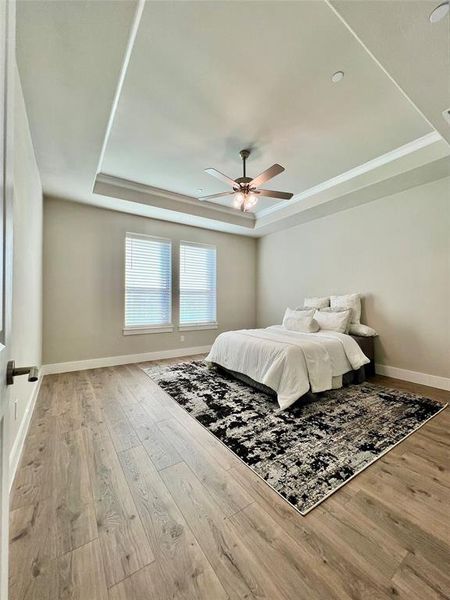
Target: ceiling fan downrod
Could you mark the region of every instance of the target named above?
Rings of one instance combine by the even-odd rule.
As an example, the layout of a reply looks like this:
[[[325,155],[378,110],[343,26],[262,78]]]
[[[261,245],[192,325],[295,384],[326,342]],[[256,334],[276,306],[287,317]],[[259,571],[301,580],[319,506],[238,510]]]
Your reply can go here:
[[[243,178],[246,178],[246,161],[247,159],[250,155],[250,150],[246,149],[244,149],[240,151],[240,155],[242,159],[243,163]]]

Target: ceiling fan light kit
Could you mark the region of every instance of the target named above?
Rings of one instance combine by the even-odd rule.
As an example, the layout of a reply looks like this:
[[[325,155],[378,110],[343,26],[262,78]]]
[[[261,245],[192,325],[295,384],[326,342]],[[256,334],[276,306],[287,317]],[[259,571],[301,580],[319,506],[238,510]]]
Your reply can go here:
[[[258,187],[285,170],[281,165],[277,164],[273,165],[255,178],[247,177],[246,170],[246,162],[250,154],[250,150],[244,149],[240,151],[240,155],[243,162],[243,176],[234,180],[213,168],[204,169],[207,173],[217,178],[231,186],[233,191],[219,193],[198,198],[202,201],[214,199],[220,197],[234,195],[234,199],[233,206],[243,212],[247,212],[257,204],[258,196],[263,196],[276,199],[287,200],[291,199],[294,194],[291,193],[260,189]]]

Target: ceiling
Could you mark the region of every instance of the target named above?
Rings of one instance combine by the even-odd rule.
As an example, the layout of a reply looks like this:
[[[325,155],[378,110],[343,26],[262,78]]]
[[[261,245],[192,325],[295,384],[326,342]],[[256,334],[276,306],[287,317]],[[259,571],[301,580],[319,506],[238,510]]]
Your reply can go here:
[[[104,137],[128,39],[130,27],[137,6],[135,2],[71,1],[19,1],[17,3],[17,61],[36,155],[45,193],[69,199],[89,201]]]
[[[441,115],[443,111],[450,108],[450,51],[449,16],[437,23],[430,23],[429,16],[432,11],[443,0],[364,2],[349,0],[331,0],[331,4],[348,26],[362,42],[366,48],[393,79],[406,96],[441,134],[450,143],[450,127],[446,126]]]
[[[17,1],[17,59],[44,191],[49,195],[138,214],[257,236],[291,223],[293,213],[306,213],[320,204],[332,211],[339,209],[338,197],[375,185],[409,171],[423,174],[423,180],[447,174],[449,127],[440,113],[450,106],[448,83],[448,18],[433,25],[427,20],[434,3],[403,1],[374,2],[344,1],[259,2],[85,1]],[[203,170],[211,166],[235,178],[241,175],[240,148],[253,148],[246,168],[253,177],[277,161],[287,170],[264,187],[295,193],[289,203],[262,199],[253,214],[247,216],[231,208],[231,198],[203,204],[196,197],[227,190]],[[346,72],[343,81],[333,84],[330,77],[337,69]]]

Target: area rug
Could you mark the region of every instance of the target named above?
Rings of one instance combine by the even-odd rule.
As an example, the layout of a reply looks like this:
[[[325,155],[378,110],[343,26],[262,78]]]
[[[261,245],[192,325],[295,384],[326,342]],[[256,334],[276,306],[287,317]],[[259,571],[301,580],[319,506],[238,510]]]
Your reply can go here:
[[[436,401],[410,393],[366,383],[324,393],[314,399],[304,397],[284,412],[280,410],[276,400],[214,368],[210,368],[202,361],[143,368],[147,375],[302,514],[306,514],[331,494],[446,407]]]

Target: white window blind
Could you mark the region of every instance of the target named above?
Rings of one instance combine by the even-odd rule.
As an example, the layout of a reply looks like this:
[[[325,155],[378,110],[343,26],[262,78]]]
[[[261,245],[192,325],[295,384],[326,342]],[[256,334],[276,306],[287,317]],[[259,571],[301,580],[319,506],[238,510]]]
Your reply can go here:
[[[211,324],[216,324],[216,250],[215,246],[210,246],[186,242],[180,242],[180,326],[199,326]]]
[[[171,241],[143,235],[126,233],[126,253],[125,283],[125,329],[137,329],[154,328],[171,325]]]

